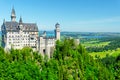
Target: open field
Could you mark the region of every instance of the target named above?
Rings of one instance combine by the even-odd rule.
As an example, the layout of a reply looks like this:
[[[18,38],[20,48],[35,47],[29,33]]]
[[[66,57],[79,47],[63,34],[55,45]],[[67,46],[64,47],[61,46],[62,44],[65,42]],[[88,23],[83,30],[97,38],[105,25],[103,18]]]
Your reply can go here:
[[[88,47],[100,47],[108,45],[110,42],[111,41],[101,42],[98,40],[94,41],[87,41],[82,44],[83,46]]]
[[[100,56],[98,57],[103,58],[107,56],[111,56],[115,57],[119,55],[120,55],[120,48],[116,49],[118,50],[112,50],[111,52],[111,50],[100,52],[93,52],[88,54],[91,55],[94,59],[96,56]]]

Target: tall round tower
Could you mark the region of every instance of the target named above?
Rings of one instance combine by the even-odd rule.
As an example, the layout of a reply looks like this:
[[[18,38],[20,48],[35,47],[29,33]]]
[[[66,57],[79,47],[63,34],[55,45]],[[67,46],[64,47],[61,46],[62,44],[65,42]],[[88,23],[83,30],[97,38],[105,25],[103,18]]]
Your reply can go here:
[[[57,23],[55,25],[55,36],[56,40],[60,40],[60,25],[61,24]]]
[[[15,11],[13,6],[11,14],[11,21],[15,22],[16,20],[16,16]]]

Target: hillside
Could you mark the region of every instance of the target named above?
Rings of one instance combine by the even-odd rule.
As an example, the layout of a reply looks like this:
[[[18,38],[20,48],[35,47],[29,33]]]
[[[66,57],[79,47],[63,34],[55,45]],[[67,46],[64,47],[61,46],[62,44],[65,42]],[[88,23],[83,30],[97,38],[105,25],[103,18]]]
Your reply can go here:
[[[78,46],[74,44],[73,40],[69,40],[65,39],[65,40],[61,42],[59,41],[56,42],[57,45],[52,58],[48,59],[46,55],[44,58],[36,52],[33,52],[32,49],[26,47],[21,50],[13,50],[13,49],[9,52],[4,52],[4,51],[1,47],[0,50],[0,79],[10,79],[14,80],[18,79],[43,80],[89,80],[87,79],[94,80],[111,80],[120,79],[119,72],[120,74],[120,55],[119,55],[116,57],[107,56],[106,58],[102,59],[101,60],[98,56],[96,60],[88,54],[83,46],[79,45]]]

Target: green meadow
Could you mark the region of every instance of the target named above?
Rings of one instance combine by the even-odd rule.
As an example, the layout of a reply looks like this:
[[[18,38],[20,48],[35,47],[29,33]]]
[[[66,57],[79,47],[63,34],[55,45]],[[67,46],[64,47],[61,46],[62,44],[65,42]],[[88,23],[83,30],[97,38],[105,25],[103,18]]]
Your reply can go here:
[[[118,57],[116,56],[120,55],[120,48],[116,49],[118,50],[111,50],[100,52],[93,52],[88,54],[94,58],[98,57],[103,58],[107,57],[108,56]]]

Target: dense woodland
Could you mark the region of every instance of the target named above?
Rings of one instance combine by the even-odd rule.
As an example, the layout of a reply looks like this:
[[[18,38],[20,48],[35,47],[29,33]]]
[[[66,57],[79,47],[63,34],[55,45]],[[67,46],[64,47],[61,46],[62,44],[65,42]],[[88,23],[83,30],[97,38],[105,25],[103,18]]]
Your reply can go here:
[[[106,58],[100,59],[97,55],[95,60],[94,58],[87,54],[87,52],[83,46],[80,45],[82,44],[76,45],[72,39],[70,40],[66,39],[62,42],[58,41],[56,43],[56,48],[53,54],[53,58],[52,56],[49,60],[47,57],[47,56],[42,57],[38,52],[33,52],[31,48],[26,47],[21,50],[15,50],[13,49],[9,52],[5,52],[3,48],[0,48],[0,79],[3,80],[14,80],[12,79],[19,80],[60,80],[116,80],[120,80],[120,55],[116,57],[114,57],[106,55]]]

